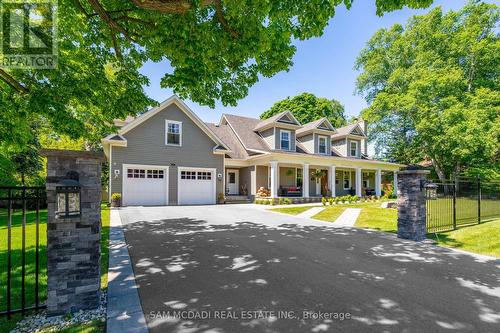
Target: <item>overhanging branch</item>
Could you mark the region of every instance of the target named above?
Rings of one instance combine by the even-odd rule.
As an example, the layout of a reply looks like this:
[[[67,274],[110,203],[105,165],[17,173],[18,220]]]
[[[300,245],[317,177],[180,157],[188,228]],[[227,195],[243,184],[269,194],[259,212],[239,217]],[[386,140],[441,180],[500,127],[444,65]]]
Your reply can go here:
[[[2,69],[0,69],[0,79],[6,83],[20,94],[25,94],[29,93],[29,90],[20,83],[13,77]]]

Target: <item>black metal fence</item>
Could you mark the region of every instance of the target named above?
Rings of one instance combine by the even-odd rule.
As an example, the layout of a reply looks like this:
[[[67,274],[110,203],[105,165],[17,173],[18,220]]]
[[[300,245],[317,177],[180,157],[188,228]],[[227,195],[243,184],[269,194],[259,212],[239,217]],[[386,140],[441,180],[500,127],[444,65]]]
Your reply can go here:
[[[11,314],[44,307],[43,301],[46,296],[46,220],[47,216],[46,207],[46,196],[45,187],[26,187],[0,186],[0,315],[6,315],[10,317]]]
[[[461,179],[455,182],[445,183],[433,183],[426,185],[426,207],[427,211],[426,216],[427,232],[437,232],[453,230],[458,227],[467,225],[478,224],[487,220],[500,217],[500,182],[485,182],[478,179]]]

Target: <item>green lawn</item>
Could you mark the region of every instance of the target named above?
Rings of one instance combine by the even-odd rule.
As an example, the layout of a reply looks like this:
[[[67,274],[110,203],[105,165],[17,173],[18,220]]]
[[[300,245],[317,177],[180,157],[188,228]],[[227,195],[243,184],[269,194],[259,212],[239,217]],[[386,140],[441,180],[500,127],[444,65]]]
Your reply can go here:
[[[21,293],[21,259],[22,215],[18,209],[13,215],[13,226],[11,230],[12,238],[12,285],[11,292],[12,308],[19,308],[21,305],[20,297]],[[26,306],[34,305],[35,267],[35,213],[30,211],[26,216]],[[7,212],[3,208],[0,212],[0,311],[6,311],[6,306],[7,252]],[[104,203],[101,207],[101,219],[102,223],[101,236],[101,289],[107,289],[107,280],[109,249],[108,245],[109,241],[109,228],[110,212],[108,207]],[[46,227],[47,211],[43,209],[40,213],[39,237],[40,247],[39,245],[40,273],[39,294],[41,303],[46,299]],[[64,332],[103,332],[105,325],[99,322],[95,322],[84,325],[77,325]],[[7,320],[6,316],[0,317],[0,333],[5,333],[14,328],[17,321],[22,319],[22,315],[15,315],[11,320]]]
[[[435,233],[426,235],[427,237],[436,240],[439,245],[456,248],[475,253],[492,256],[500,258],[500,219],[482,223],[483,224],[463,227],[453,231]],[[341,213],[344,209],[349,207],[356,208],[363,208],[355,224],[356,227],[372,229],[386,232],[397,233],[397,209],[380,208],[380,202],[375,203],[367,202],[349,205],[329,206],[324,210],[313,217],[315,218],[327,221],[334,221]],[[488,201],[488,208],[492,209]]]
[[[429,234],[428,237],[437,241],[439,245],[456,248],[480,254],[492,256],[500,258],[500,219],[495,220],[477,225],[467,227],[463,227],[456,230],[434,234]]]
[[[11,253],[12,262],[11,279],[11,308],[20,308],[21,303],[22,241],[22,212],[18,209],[13,212],[11,234],[12,239],[11,244],[12,248]],[[35,302],[35,268],[36,216],[35,212],[31,211],[26,213],[26,238],[25,242],[26,250],[26,285],[25,283],[26,306],[32,306]],[[0,311],[5,311],[7,307],[6,299],[7,287],[7,237],[8,233],[7,224],[7,210],[3,208],[0,212]],[[46,228],[47,210],[40,210],[39,238],[39,293],[40,301],[45,300],[46,296]]]
[[[297,215],[308,210],[315,206],[299,206],[295,207],[291,207],[279,208],[269,209],[272,211],[289,214],[292,215]]]

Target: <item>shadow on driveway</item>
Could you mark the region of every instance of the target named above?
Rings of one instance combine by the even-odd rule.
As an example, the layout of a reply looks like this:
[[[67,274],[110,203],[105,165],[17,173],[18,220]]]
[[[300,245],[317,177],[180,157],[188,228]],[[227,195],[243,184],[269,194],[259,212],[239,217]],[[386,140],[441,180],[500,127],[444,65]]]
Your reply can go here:
[[[249,222],[241,222],[224,225],[212,225],[203,220],[179,218],[129,223],[124,228],[143,307],[150,332],[329,332],[340,329],[347,331],[480,331],[489,332],[498,331],[500,324],[500,262],[489,261],[437,247],[398,240],[394,236],[368,230],[287,224],[273,227]],[[312,311],[316,316],[320,313],[350,313],[351,319],[321,317],[305,318],[303,311]],[[274,311],[274,316],[258,316],[253,312],[244,317],[241,311]],[[175,318],[174,311],[182,311],[183,316],[207,315],[211,318]],[[224,319],[215,317],[218,310],[221,315],[235,317]],[[287,311],[288,318],[278,311]]]

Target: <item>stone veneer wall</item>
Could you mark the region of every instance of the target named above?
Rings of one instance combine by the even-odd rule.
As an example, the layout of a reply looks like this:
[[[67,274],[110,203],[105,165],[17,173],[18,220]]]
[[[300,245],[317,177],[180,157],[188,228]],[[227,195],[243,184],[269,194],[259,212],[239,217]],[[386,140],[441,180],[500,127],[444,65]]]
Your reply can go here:
[[[46,184],[48,209],[47,232],[47,255],[48,295],[47,306],[49,315],[57,315],[82,310],[95,308],[99,307],[100,291],[100,243],[101,221],[100,209],[101,195],[101,165],[102,155],[90,152],[46,150],[42,154],[47,157],[47,180]],[[56,184],[67,175],[68,171],[78,171],[81,188],[81,216],[70,218],[61,218],[54,216],[57,209],[56,196]]]
[[[426,202],[424,185],[429,171],[425,170],[406,170],[398,172],[398,186],[397,190],[398,196],[397,202],[398,210],[398,230],[397,234],[399,238],[409,239],[416,241],[421,241],[426,239]]]

